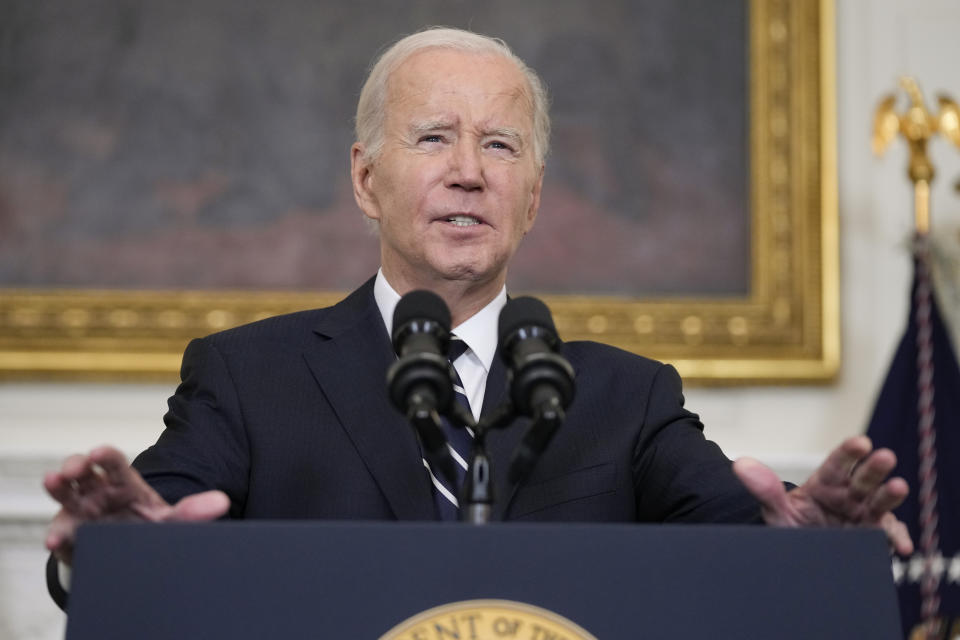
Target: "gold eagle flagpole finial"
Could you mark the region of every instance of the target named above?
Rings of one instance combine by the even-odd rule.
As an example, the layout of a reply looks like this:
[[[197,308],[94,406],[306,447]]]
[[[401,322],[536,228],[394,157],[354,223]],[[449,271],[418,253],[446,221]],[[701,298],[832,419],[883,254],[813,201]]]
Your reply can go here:
[[[942,94],[938,96],[939,112],[934,116],[927,108],[917,82],[912,77],[902,77],[899,82],[911,104],[905,112],[898,114],[895,109],[896,95],[891,93],[880,100],[874,115],[872,142],[873,152],[880,157],[899,133],[906,139],[909,151],[908,175],[914,185],[915,197],[915,217],[916,231],[920,234],[927,234],[930,226],[930,205],[929,201],[930,183],[936,173],[927,153],[927,142],[938,132],[960,149],[960,108],[954,100]]]

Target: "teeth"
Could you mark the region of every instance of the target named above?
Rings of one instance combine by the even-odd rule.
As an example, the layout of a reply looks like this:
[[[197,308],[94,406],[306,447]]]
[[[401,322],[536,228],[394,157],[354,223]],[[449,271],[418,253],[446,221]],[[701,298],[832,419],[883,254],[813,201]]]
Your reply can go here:
[[[480,222],[475,218],[471,216],[463,215],[456,215],[448,218],[447,217],[447,221],[457,226],[463,226],[461,227],[476,225]]]

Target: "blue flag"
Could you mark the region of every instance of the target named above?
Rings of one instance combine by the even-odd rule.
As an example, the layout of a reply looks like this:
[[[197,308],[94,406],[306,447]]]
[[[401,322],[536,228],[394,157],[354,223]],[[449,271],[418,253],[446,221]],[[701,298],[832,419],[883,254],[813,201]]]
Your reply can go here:
[[[939,621],[935,638],[953,638],[960,633],[960,370],[954,350],[933,296],[927,254],[922,243],[915,259],[910,315],[907,327],[877,401],[867,432],[876,446],[893,449],[899,461],[894,472],[910,483],[910,495],[895,513],[908,527],[916,548],[912,557],[894,557],[893,572],[898,591],[904,635],[909,638],[932,610]]]

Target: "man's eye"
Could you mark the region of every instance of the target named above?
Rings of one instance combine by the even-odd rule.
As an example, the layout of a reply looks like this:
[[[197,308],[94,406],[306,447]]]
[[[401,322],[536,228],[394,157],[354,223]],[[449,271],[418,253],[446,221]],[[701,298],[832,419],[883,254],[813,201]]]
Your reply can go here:
[[[438,143],[443,141],[442,136],[434,134],[429,135],[425,135],[421,137],[419,141],[421,142],[434,143]]]
[[[488,144],[489,148],[498,149],[509,151],[513,151],[512,146],[503,141],[495,140]]]

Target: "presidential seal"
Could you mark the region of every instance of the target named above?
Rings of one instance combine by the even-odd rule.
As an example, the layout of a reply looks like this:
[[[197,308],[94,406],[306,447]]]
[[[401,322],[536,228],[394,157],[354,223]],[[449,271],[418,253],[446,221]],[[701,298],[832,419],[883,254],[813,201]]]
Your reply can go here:
[[[404,621],[383,635],[379,640],[589,640],[597,640],[594,636],[576,624],[553,612],[528,604],[506,600],[470,600],[441,605],[418,614]]]

